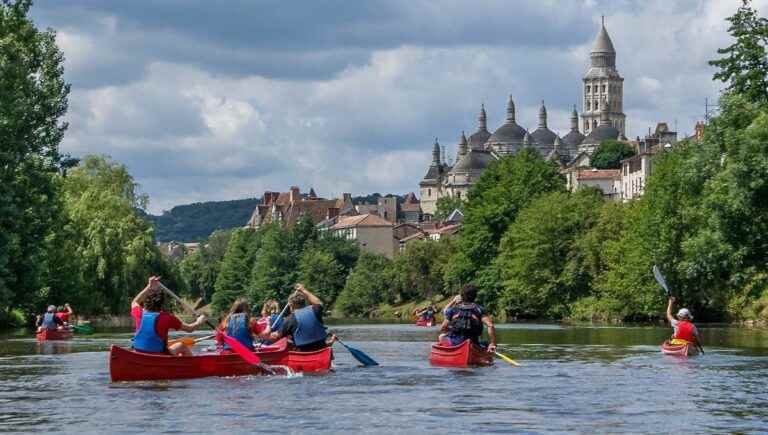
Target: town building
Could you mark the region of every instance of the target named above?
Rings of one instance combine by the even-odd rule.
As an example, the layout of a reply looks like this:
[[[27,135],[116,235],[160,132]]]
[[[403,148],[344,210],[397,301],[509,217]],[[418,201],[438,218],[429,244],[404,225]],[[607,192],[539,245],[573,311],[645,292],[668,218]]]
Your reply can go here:
[[[390,259],[394,257],[397,247],[397,241],[394,237],[394,225],[376,214],[363,214],[363,215],[339,217],[336,223],[328,229],[331,234],[351,240],[355,241],[362,250],[382,255]]]
[[[313,223],[317,224],[323,221],[341,216],[351,216],[359,214],[352,202],[351,194],[345,192],[342,198],[332,199],[326,199],[318,197],[312,188],[308,194],[302,194],[298,186],[292,186],[288,192],[276,192],[268,191],[264,193],[259,204],[255,208],[246,226],[255,230],[265,224],[278,223],[287,227],[291,227],[305,214],[310,216]]]

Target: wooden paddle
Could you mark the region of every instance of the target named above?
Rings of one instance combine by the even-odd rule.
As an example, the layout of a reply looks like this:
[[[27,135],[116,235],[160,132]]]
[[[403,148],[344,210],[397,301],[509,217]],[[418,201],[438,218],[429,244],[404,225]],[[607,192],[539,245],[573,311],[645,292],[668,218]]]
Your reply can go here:
[[[271,369],[263,365],[259,357],[236,339],[229,336],[223,331],[214,326],[210,320],[206,320],[206,323],[215,331],[219,331],[227,345],[244,360],[250,364],[259,366],[271,372]],[[190,306],[161,283],[159,283],[160,287],[168,294],[174,298],[183,308],[195,316],[199,316],[199,313]]]
[[[190,347],[201,341],[208,340],[217,336],[214,334],[199,338],[189,337],[184,337],[173,339],[168,341],[168,345],[169,347],[175,344],[180,342]]]
[[[503,360],[508,363],[519,368],[521,365],[510,357],[497,351],[493,352]]]

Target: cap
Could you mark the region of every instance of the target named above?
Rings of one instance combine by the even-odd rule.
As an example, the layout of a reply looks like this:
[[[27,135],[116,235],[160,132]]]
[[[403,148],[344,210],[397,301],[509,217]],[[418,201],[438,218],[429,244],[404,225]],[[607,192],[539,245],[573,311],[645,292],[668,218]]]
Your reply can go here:
[[[686,308],[682,308],[678,311],[677,316],[679,318],[686,318],[690,320],[694,319],[693,318],[690,311]]]

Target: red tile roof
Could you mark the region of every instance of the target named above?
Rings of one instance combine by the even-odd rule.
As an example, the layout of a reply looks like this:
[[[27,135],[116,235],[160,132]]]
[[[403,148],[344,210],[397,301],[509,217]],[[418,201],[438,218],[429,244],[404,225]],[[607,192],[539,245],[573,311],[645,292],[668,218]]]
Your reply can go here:
[[[620,169],[612,169],[604,170],[592,169],[590,170],[585,170],[579,171],[576,178],[580,180],[585,179],[612,179],[620,176]]]
[[[393,227],[393,224],[377,215],[373,214],[364,214],[362,215],[341,217],[337,223],[330,228],[333,230],[356,227]]]

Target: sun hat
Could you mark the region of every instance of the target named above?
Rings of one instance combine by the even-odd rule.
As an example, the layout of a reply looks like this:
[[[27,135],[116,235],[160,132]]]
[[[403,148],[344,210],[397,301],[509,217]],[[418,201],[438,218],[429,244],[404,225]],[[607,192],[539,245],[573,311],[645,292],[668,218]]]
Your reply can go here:
[[[690,311],[686,308],[682,308],[678,311],[677,316],[679,318],[686,318],[690,320],[694,319],[693,318]]]

